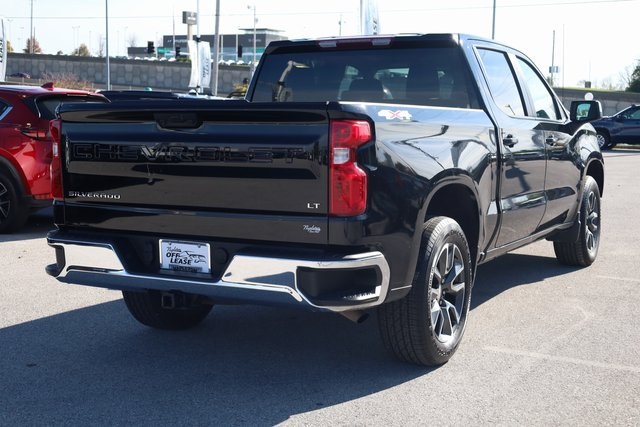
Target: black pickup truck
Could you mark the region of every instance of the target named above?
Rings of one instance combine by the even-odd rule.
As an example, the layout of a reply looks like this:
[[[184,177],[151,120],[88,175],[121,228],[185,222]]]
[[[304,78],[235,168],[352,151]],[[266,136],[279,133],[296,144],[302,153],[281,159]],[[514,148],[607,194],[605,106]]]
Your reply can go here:
[[[568,113],[532,62],[521,52],[488,40],[457,34],[433,34],[282,41],[269,44],[248,89],[246,100],[209,100],[169,99],[120,101],[99,105],[64,104],[51,124],[55,145],[52,173],[56,230],[48,234],[48,243],[55,249],[56,261],[46,271],[61,282],[119,289],[130,312],[141,323],[159,329],[189,328],[201,322],[216,303],[284,304],[334,312],[360,322],[371,309],[377,309],[381,335],[386,347],[401,360],[425,365],[446,363],[458,347],[466,324],[477,265],[539,239],[552,240],[559,262],[588,267],[596,258],[600,237],[600,202],[604,181],[604,165],[593,128],[588,122],[601,116],[595,101],[576,102]]]

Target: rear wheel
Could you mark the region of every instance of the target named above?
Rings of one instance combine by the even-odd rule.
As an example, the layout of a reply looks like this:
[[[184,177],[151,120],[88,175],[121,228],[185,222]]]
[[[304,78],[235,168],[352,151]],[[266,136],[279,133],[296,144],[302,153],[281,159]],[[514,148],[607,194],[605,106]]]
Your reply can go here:
[[[158,329],[172,330],[187,329],[195,326],[204,320],[213,307],[212,305],[203,303],[203,298],[197,295],[164,293],[157,291],[138,292],[122,291],[123,297],[128,309],[135,319],[147,326]]]
[[[14,231],[23,226],[27,219],[29,210],[27,203],[25,203],[21,190],[15,183],[11,177],[0,171],[0,233],[5,233]]]
[[[566,265],[577,266],[590,266],[596,259],[600,241],[601,229],[601,210],[600,193],[599,188],[596,182],[591,176],[586,176],[585,185],[580,207],[580,226],[578,239],[574,242],[554,242],[554,251],[559,262]]]
[[[379,306],[379,327],[385,347],[399,359],[408,362],[423,365],[437,365],[445,363],[453,356],[461,341],[469,311],[472,282],[472,272],[470,252],[466,238],[458,223],[448,217],[435,217],[427,221],[424,225],[419,259],[410,293],[403,299]]]

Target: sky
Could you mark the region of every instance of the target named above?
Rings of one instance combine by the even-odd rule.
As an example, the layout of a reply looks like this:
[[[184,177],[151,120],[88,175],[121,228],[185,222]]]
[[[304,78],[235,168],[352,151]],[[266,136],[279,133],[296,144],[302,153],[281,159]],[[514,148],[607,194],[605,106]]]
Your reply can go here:
[[[527,54],[546,76],[552,63],[561,69],[554,77],[558,85],[577,86],[580,81],[590,80],[600,87],[619,84],[623,75],[631,72],[640,58],[637,27],[640,20],[640,0],[377,0],[381,30],[383,34],[408,33],[460,32],[492,38],[493,3],[496,2],[495,39],[518,49]],[[147,41],[158,41],[167,33],[186,34],[186,25],[182,24],[181,11],[200,11],[200,34],[215,33],[215,0],[0,0],[0,16],[6,17],[8,37],[16,50],[23,49],[29,36],[31,7],[33,3],[33,24],[35,35],[44,53],[71,52],[84,42],[95,55],[106,34],[105,12],[109,15],[109,52],[111,56],[125,55],[126,48],[134,38],[137,46],[146,46]],[[220,34],[234,34],[241,28],[252,28],[254,10],[258,28],[280,29],[288,38],[305,38],[359,34],[359,0],[336,0],[304,1],[282,0],[220,0]]]

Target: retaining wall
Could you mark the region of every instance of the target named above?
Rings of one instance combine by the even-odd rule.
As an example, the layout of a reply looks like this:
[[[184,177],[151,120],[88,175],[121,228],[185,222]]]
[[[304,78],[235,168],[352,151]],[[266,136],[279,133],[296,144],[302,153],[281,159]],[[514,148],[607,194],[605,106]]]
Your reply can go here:
[[[147,87],[160,90],[187,91],[191,68],[190,63],[133,60],[110,58],[111,82],[113,89],[139,89]],[[48,74],[65,74],[72,75],[90,84],[93,89],[106,88],[106,60],[102,58],[55,55],[34,55],[19,53],[9,53],[7,61],[7,75],[18,72],[27,72],[35,79],[42,79]],[[640,93],[600,91],[591,89],[574,89],[556,88],[557,93],[568,109],[572,100],[582,100],[587,92],[591,92],[597,100],[601,101],[604,115],[611,115],[634,103],[640,104]],[[237,66],[219,65],[219,76],[218,93],[223,96],[231,92],[234,86],[242,82],[244,78],[250,78],[249,66]]]
[[[110,58],[110,79],[113,89],[139,89],[147,87],[158,90],[187,91],[190,78],[191,68],[191,63],[159,61],[131,60],[114,58]],[[106,85],[106,58],[82,57],[74,56],[9,53],[7,60],[7,76],[14,73],[23,72],[30,74],[33,79],[45,79],[47,75],[64,75],[73,76],[82,81],[86,81],[94,89],[104,89]],[[218,94],[225,95],[233,90],[234,85],[241,83],[244,78],[250,78],[251,73],[248,66],[235,66],[219,65]]]

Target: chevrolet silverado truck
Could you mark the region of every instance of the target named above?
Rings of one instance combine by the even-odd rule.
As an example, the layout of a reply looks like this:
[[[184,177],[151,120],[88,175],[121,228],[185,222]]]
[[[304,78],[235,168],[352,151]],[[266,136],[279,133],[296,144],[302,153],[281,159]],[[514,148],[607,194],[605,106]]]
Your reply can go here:
[[[568,113],[531,60],[515,49],[474,36],[452,34],[336,38],[274,42],[266,49],[243,100],[162,99],[62,105],[50,127],[55,141],[52,174],[56,230],[49,232],[48,244],[55,249],[56,261],[46,272],[61,282],[121,290],[128,310],[142,324],[162,330],[197,326],[216,304],[258,304],[295,306],[337,313],[358,322],[375,308],[383,344],[400,360],[424,366],[446,363],[459,346],[469,315],[471,293],[477,265],[542,238],[552,241],[558,261],[564,264],[588,266],[596,259],[601,235],[600,214],[605,169],[591,121],[601,116],[597,101],[575,102]]]

